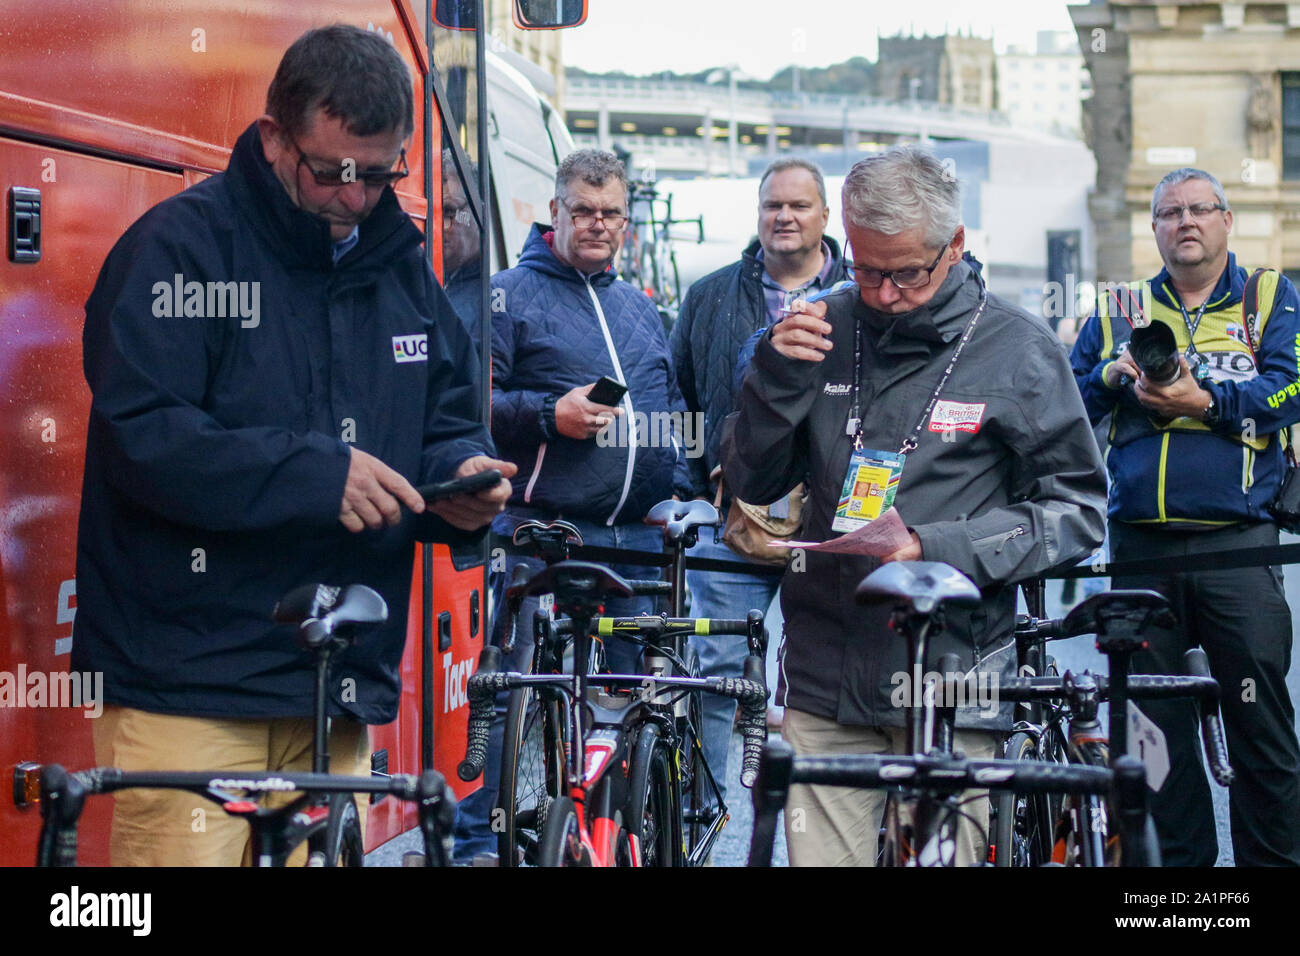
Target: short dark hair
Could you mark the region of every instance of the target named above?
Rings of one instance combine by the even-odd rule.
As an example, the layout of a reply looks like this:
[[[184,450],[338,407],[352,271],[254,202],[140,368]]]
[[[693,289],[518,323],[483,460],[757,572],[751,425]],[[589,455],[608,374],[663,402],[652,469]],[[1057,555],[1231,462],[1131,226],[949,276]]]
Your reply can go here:
[[[412,80],[409,69],[393,45],[376,33],[342,23],[309,31],[297,39],[285,53],[268,90],[266,110],[292,138],[303,134],[318,108],[341,121],[349,133],[358,136],[370,136],[401,128],[404,139],[414,131]]]
[[[791,169],[802,169],[810,173],[814,179],[820,198],[824,206],[828,205],[824,177],[821,169],[817,164],[809,160],[798,157],[784,157],[772,161],[762,174],[758,187],[760,195],[765,182],[772,174],[787,171]]]
[[[599,187],[603,186],[612,178],[617,180],[621,185],[626,199],[629,188],[629,184],[624,163],[612,152],[589,148],[575,151],[564,158],[557,168],[555,198],[562,201],[567,197],[567,185],[575,179],[580,179],[589,185]]]

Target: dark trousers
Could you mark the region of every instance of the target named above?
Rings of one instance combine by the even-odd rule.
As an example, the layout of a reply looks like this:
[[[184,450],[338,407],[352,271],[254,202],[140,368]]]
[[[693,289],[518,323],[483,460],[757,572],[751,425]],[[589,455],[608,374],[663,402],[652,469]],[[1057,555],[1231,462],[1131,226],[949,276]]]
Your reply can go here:
[[[1178,573],[1179,558],[1191,554],[1278,544],[1278,532],[1273,524],[1237,525],[1219,530],[1182,532],[1113,523],[1110,528],[1113,560],[1167,559],[1168,571],[1113,578],[1114,588],[1149,588],[1167,596],[1182,625],[1178,629],[1149,631],[1150,648],[1134,656],[1134,673],[1183,673],[1182,655],[1189,647],[1202,646],[1221,689],[1221,707],[1230,758],[1236,777],[1230,789],[1230,822],[1236,865],[1300,865],[1300,748],[1297,744],[1294,708],[1285,682],[1292,650],[1291,615],[1284,595],[1280,570],[1272,567]],[[1171,766],[1170,774],[1151,802],[1165,866],[1213,866],[1217,857],[1217,840],[1209,786],[1204,773],[1196,704],[1190,700],[1142,701],[1139,706],[1166,734]]]

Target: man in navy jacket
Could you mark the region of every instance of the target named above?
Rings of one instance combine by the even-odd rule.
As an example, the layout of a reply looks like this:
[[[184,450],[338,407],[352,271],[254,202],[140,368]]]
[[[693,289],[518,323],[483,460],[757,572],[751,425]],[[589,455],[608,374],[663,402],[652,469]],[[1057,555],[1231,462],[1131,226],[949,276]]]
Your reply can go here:
[[[110,253],[86,307],[83,363],[92,394],[79,534],[73,669],[103,671],[107,709],[95,729],[97,760],[131,769],[293,770],[310,768],[313,661],[296,646],[293,629],[268,619],[278,597],[301,583],[368,584],[386,597],[390,618],[338,657],[329,693],[335,773],[368,773],[367,725],[395,719],[415,538],[459,543],[477,538],[507,497],[509,484],[427,509],[413,486],[496,467],[511,475],[480,423],[471,342],[442,294],[421,252],[422,235],[399,207],[390,185],[406,174],[404,143],[413,131],[411,78],[399,54],[377,34],[337,25],[309,32],[288,49],[269,90],[267,112],[238,139],[227,170],[160,204],[135,223]],[[190,797],[129,790],[118,796],[110,851],[114,864],[232,864],[243,856],[247,825],[215,813],[195,828]]]
[[[586,148],[567,156],[558,167],[549,228],[535,224],[517,265],[492,277],[493,435],[504,457],[519,465],[507,511],[494,524],[494,531],[508,537],[522,520],[562,518],[576,525],[589,545],[659,552],[662,548],[661,530],[641,523],[653,504],[690,491],[685,457],[691,450],[681,401],[659,315],[645,294],[617,278],[611,266],[621,244],[628,215],[628,185],[623,164],[611,153]],[[496,793],[500,722],[492,735],[483,789],[463,803],[457,830],[456,856],[460,861],[495,850],[497,842],[486,821]],[[637,669],[637,648],[619,639],[604,643],[610,670],[626,674]],[[595,404],[586,395],[603,375],[629,386],[617,406]],[[514,665],[526,666],[532,647],[527,635],[535,601],[526,601],[520,613]],[[648,598],[609,602],[609,615],[645,614],[653,608]],[[613,564],[616,572],[635,579],[652,576],[645,566]],[[541,568],[540,560],[509,558],[503,580],[508,580],[518,562]]]

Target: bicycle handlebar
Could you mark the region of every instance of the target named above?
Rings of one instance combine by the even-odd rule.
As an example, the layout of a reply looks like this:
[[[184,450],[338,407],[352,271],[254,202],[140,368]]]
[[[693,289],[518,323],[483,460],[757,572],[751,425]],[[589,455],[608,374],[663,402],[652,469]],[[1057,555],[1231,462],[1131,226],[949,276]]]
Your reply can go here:
[[[1218,704],[1220,690],[1216,680],[1213,695],[1202,698],[1201,728],[1203,745],[1215,780],[1222,786],[1229,787],[1235,776],[1229,762]],[[1188,650],[1184,656],[1185,667],[1189,674],[1204,680],[1211,680],[1208,659],[1203,649],[1196,647]],[[1213,708],[1209,707],[1210,702],[1214,704]]]
[[[1202,704],[1201,733],[1206,755],[1215,780],[1223,786],[1230,785],[1235,775],[1229,762],[1218,704],[1220,692],[1218,682],[1210,676],[1208,662],[1201,648],[1193,648],[1184,656],[1188,675],[1129,675],[1127,682],[1127,695],[1133,699],[1166,699],[1191,696]],[[998,683],[997,692],[1002,699],[1024,702],[1039,702],[1071,696],[1071,688],[1067,687],[1067,677],[1010,678]],[[1109,700],[1110,681],[1105,675],[1091,675],[1096,684],[1098,700]]]
[[[447,849],[437,834],[450,834],[456,811],[456,801],[441,773],[428,769],[418,777],[407,774],[362,777],[287,771],[264,771],[248,773],[217,771],[126,771],[110,766],[70,772],[58,764],[43,765],[40,772],[40,802],[42,825],[38,840],[37,867],[76,867],[77,861],[79,820],[87,797],[132,788],[186,790],[223,805],[232,801],[234,793],[298,792],[309,794],[362,793],[389,795],[417,803],[421,828],[425,836],[426,861],[432,865],[447,865]],[[290,812],[290,806],[279,807],[269,813]]]

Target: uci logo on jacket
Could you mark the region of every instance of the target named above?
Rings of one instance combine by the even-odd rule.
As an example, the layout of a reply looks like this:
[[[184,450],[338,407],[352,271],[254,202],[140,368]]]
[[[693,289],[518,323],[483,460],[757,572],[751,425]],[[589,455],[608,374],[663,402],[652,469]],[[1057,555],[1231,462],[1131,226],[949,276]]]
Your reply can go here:
[[[394,357],[396,363],[427,361],[428,349],[427,334],[422,333],[403,336],[394,336],[392,340]]]

